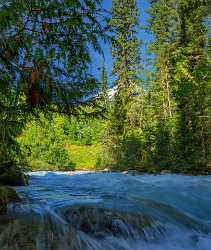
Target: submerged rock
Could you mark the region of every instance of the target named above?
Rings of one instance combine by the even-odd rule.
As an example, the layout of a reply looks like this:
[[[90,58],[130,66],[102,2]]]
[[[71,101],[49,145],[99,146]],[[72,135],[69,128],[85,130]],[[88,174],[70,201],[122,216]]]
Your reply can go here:
[[[28,185],[28,177],[24,174],[20,168],[12,163],[7,163],[3,164],[0,164],[0,185],[18,186],[23,186]]]
[[[148,218],[140,214],[124,212],[116,210],[97,207],[91,206],[80,206],[74,208],[68,209],[65,211],[63,211],[64,215],[64,219],[75,229],[89,235],[92,235],[92,237],[102,239],[110,235],[117,237],[123,237],[131,239],[136,239],[141,237],[145,239],[145,233],[148,229],[154,231],[154,234],[162,234],[164,230],[154,219]]]
[[[4,214],[5,212],[6,214],[7,208],[7,204],[12,201],[19,201],[20,199],[15,190],[9,187],[4,187],[0,186],[0,215]]]
[[[122,238],[126,241],[142,239],[146,241],[149,234],[152,237],[159,238],[161,237],[164,229],[154,220],[143,216],[139,214],[128,213],[109,209],[91,206],[82,206],[67,207],[60,210],[59,211],[46,209],[43,207],[38,210],[31,210],[31,212],[15,218],[7,218],[2,220],[0,216],[0,250],[45,250],[49,249],[60,250],[87,250],[94,249],[98,250],[129,249],[120,246]]]

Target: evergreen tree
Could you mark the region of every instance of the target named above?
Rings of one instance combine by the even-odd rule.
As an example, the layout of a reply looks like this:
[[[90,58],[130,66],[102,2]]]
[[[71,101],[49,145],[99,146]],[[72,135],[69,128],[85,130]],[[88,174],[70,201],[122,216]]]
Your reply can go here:
[[[208,34],[205,23],[209,7],[209,1],[191,0],[161,0],[157,1],[152,1],[150,12],[151,16],[150,24],[150,28],[155,38],[152,48],[153,53],[156,55],[155,62],[156,71],[152,94],[154,101],[154,109],[157,120],[157,128],[156,155],[160,157],[158,160],[173,163],[177,162],[181,165],[197,166],[208,161],[210,149],[210,137],[209,120],[210,112],[209,108],[210,82],[210,65],[208,56],[209,46],[207,38]]]
[[[102,101],[105,108],[107,108],[109,100],[108,93],[108,81],[106,69],[105,64],[105,63],[104,61],[102,65],[101,78],[101,83],[100,92],[101,90],[100,98]]]
[[[17,93],[25,97],[27,107],[31,108],[38,107],[42,107],[48,104],[54,104],[51,109],[67,111],[74,113],[74,109],[78,109],[78,103],[84,102],[92,93],[97,91],[96,81],[93,76],[88,73],[88,67],[91,60],[88,47],[92,47],[100,53],[99,38],[105,38],[103,28],[104,19],[98,9],[101,0],[82,1],[78,0],[74,1],[46,1],[42,0],[36,1],[26,1],[22,2],[14,0],[9,1],[3,1],[0,6],[0,67],[1,71],[0,80],[1,85],[11,83],[17,88]]]
[[[208,31],[206,27],[205,20],[209,11],[209,1],[189,0],[180,0],[177,9],[178,14],[177,35],[177,47],[174,53],[174,72],[173,79],[176,86],[174,93],[178,106],[179,123],[177,135],[178,147],[178,158],[183,164],[188,163],[197,167],[206,164],[210,155],[210,109],[211,73],[210,60],[207,52],[208,42]]]
[[[122,150],[121,148],[130,135],[131,131],[130,116],[131,108],[134,102],[140,81],[139,77],[140,69],[140,41],[137,36],[139,21],[139,13],[136,0],[113,0],[112,7],[112,15],[111,26],[114,33],[112,48],[112,54],[114,61],[113,70],[113,74],[116,78],[115,83],[117,90],[114,100],[113,109],[111,116],[110,134],[111,140],[114,146],[116,157],[121,159],[125,157],[124,152],[117,152]]]
[[[63,112],[70,114],[77,114],[85,111],[83,107],[97,91],[97,81],[88,71],[89,64],[91,60],[89,49],[91,47],[100,53],[99,38],[106,38],[104,30],[105,19],[102,14],[98,9],[101,0],[93,0],[87,1],[83,0],[69,1],[60,0],[50,1],[41,0],[33,1],[23,1],[11,0],[9,1],[1,1],[0,8],[0,161],[10,155],[9,149],[15,152],[15,138],[20,132],[22,126],[25,122],[27,116],[38,110],[46,111]]]
[[[155,76],[150,90],[152,99],[152,104],[154,108],[154,116],[156,120],[155,146],[154,158],[160,165],[165,164],[174,159],[174,143],[175,139],[174,136],[176,128],[176,104],[172,93],[173,91],[172,77],[174,70],[172,66],[172,54],[175,48],[175,26],[176,22],[175,15],[176,17],[175,0],[160,0],[158,1],[151,1],[151,7],[149,11],[151,17],[149,21],[149,28],[154,37],[154,41],[149,48],[151,52],[156,55],[154,60]]]

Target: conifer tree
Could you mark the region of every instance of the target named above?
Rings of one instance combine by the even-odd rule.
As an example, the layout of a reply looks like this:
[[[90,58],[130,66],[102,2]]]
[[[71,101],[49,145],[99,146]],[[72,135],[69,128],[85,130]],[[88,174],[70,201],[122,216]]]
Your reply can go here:
[[[137,93],[138,86],[140,82],[139,76],[140,70],[140,41],[137,37],[138,28],[139,24],[139,12],[136,0],[113,0],[112,7],[112,15],[111,26],[114,33],[113,41],[112,46],[112,55],[114,60],[113,69],[113,74],[116,78],[115,83],[117,90],[114,100],[110,129],[111,133],[112,141],[114,144],[114,148],[118,149],[127,138],[131,132],[130,120],[129,118],[132,105],[135,97]],[[123,151],[120,155],[124,155]],[[121,158],[125,156],[120,156]]]
[[[105,62],[103,62],[102,66],[101,77],[101,81],[100,92],[101,90],[100,99],[102,100],[103,104],[105,107],[106,108],[107,108],[109,100],[108,93],[108,80],[105,64]]]
[[[156,55],[154,62],[154,66],[156,70],[154,79],[151,90],[154,109],[154,116],[156,119],[156,136],[154,158],[161,164],[172,160],[174,152],[174,136],[176,128],[176,124],[175,101],[172,94],[173,89],[172,78],[173,71],[172,62],[172,54],[175,48],[175,26],[176,22],[175,17],[175,0],[160,0],[158,1],[151,1],[151,7],[149,11],[150,15],[149,28],[154,37],[154,41],[150,47],[150,51]]]
[[[180,0],[177,9],[178,14],[177,35],[177,47],[174,53],[174,72],[173,79],[176,86],[174,93],[178,106],[178,112],[179,120],[177,137],[178,139],[178,158],[184,165],[184,162],[188,163],[194,166],[198,167],[207,163],[210,156],[210,108],[211,72],[210,61],[207,49],[210,45],[208,43],[208,31],[206,27],[205,20],[209,11],[210,2],[207,0],[203,1],[195,0]]]
[[[9,1],[3,1],[0,5],[0,67],[1,71],[0,80],[0,84],[11,84],[17,89],[17,93],[25,97],[27,106],[32,108],[37,107],[43,107],[47,108],[46,104],[53,104],[59,109],[65,109],[74,112],[75,106],[87,99],[90,94],[97,91],[96,81],[93,76],[89,74],[88,68],[91,58],[87,47],[91,47],[98,52],[100,52],[99,37],[105,37],[104,27],[105,21],[102,12],[98,8],[102,0],[94,0],[86,1],[82,0],[70,1],[59,0],[51,1],[37,0],[39,1],[20,1],[13,0]]]
[[[151,1],[152,5],[150,11],[151,17],[150,28],[155,38],[152,48],[153,53],[156,55],[155,63],[156,69],[155,80],[153,86],[155,99],[154,108],[157,120],[159,136],[156,142],[158,149],[157,153],[160,157],[160,160],[178,162],[181,166],[185,163],[194,166],[206,163],[208,161],[210,149],[209,113],[210,77],[210,66],[208,53],[209,49],[208,39],[208,34],[205,23],[206,18],[209,11],[209,1],[191,0],[160,0],[156,1]],[[168,158],[168,141],[170,145],[172,157]]]
[[[60,0],[48,1],[42,0],[30,1],[26,1],[8,0],[10,1],[1,1],[0,6],[0,162],[7,158],[11,158],[10,150],[15,154],[16,148],[15,138],[19,134],[28,114],[34,114],[36,110],[59,112],[74,114],[85,112],[83,107],[90,99],[97,91],[97,82],[94,77],[88,71],[88,66],[91,60],[89,49],[91,47],[98,52],[102,52],[98,41],[100,37],[106,38],[104,31],[105,18],[101,10],[98,9],[101,0],[91,0],[87,1],[83,0],[69,1]]]

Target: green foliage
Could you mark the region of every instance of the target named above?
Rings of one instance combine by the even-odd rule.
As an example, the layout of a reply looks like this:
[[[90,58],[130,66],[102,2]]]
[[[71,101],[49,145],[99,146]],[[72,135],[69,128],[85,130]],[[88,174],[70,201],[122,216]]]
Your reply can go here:
[[[156,68],[155,77],[151,90],[152,102],[157,119],[157,123],[154,158],[162,166],[171,165],[187,165],[196,166],[209,161],[210,153],[210,137],[209,120],[210,112],[209,108],[210,84],[210,66],[208,58],[207,49],[209,46],[207,42],[207,31],[204,21],[207,16],[208,11],[208,1],[188,0],[179,1],[171,0],[160,0],[152,3],[150,11],[151,17],[149,23],[149,27],[155,37],[155,40],[151,47],[151,51],[156,54],[155,64]]]
[[[108,81],[104,62],[102,66],[101,84],[97,85],[97,80],[88,72],[91,59],[89,52],[90,47],[101,53],[99,42],[101,38],[106,40],[107,36],[103,28],[109,17],[102,16],[101,0],[51,1],[11,1],[0,6],[0,89],[0,162],[15,161],[22,158],[21,151],[30,162],[41,167],[44,163],[57,169],[94,168],[106,166],[121,170],[129,168],[135,168],[153,173],[162,168],[170,168],[174,171],[188,171],[205,173],[211,157],[211,128],[210,123],[211,111],[210,98],[211,94],[210,27],[210,4],[208,0],[152,0],[149,15],[148,27],[154,38],[149,51],[154,55],[152,72],[148,72],[147,85],[144,89],[141,79],[140,50],[141,43],[137,36],[139,29],[139,13],[136,0],[112,0],[112,18],[109,23],[113,35],[112,40],[113,73],[116,93],[112,102],[108,97]],[[55,115],[55,112],[76,115],[80,115],[80,119],[72,116],[68,118],[61,115]],[[98,116],[102,110],[102,105],[108,121]],[[28,122],[34,116],[37,120]],[[27,124],[23,133],[21,132],[25,124]],[[100,97],[91,99],[94,95]],[[22,145],[20,151],[18,142]]]
[[[33,169],[50,169],[53,167],[60,170],[71,170],[76,168],[74,167],[85,167],[84,162],[89,165],[86,167],[94,168],[97,160],[99,156],[97,155],[99,146],[97,146],[104,130],[104,125],[102,120],[90,119],[77,119],[73,117],[71,119],[60,115],[51,114],[51,117],[46,117],[41,113],[39,120],[28,123],[28,124],[19,139],[20,144],[23,151]],[[50,119],[52,123],[48,123]],[[46,163],[47,166],[42,166]],[[92,145],[94,146],[87,146]]]
[[[208,1],[188,0],[177,1],[173,0],[168,0],[151,1],[151,6],[149,12],[150,16],[148,27],[155,39],[150,46],[150,52],[154,54],[154,70],[148,79],[148,87],[145,91],[137,90],[140,83],[136,82],[138,74],[138,57],[132,53],[138,54],[138,44],[132,42],[135,38],[138,16],[135,1],[113,1],[111,24],[115,33],[112,48],[112,53],[114,60],[113,72],[116,77],[117,92],[114,100],[110,117],[111,122],[105,139],[105,150],[109,151],[104,156],[104,162],[122,169],[139,166],[141,169],[145,169],[146,165],[156,165],[161,169],[170,168],[174,170],[184,171],[192,169],[194,173],[206,171],[206,167],[211,158],[211,151],[210,108],[211,74],[209,50],[210,40],[208,35],[207,22],[209,25],[209,5]]]
[[[105,66],[105,62],[103,62],[101,76],[101,80],[100,95],[100,99],[102,103],[104,106],[104,108],[108,108],[109,107],[109,103],[108,88],[108,80]]]
[[[71,169],[71,162],[69,158],[68,154],[65,149],[65,144],[63,132],[64,117],[55,117],[52,124],[49,123],[47,118],[42,115],[41,114],[39,123],[35,121],[28,125],[26,129],[19,139],[23,150],[30,161],[34,159],[40,159],[48,163],[56,166],[62,170],[67,169]]]
[[[88,118],[84,119],[76,118],[72,117],[71,119],[65,119],[64,130],[64,132],[68,141],[70,144],[83,145],[89,145],[96,144],[100,143],[105,129],[105,121],[101,118],[92,118],[88,119]]]
[[[106,19],[98,9],[101,1],[97,0],[83,1],[79,0],[73,1],[66,1],[62,0],[48,1],[41,0],[37,1],[27,1],[23,2],[12,0],[8,2],[1,4],[0,15],[0,31],[1,35],[0,44],[0,50],[1,80],[6,84],[10,83],[18,90],[17,95],[24,95],[26,99],[26,104],[31,107],[42,107],[48,104],[55,104],[49,108],[57,110],[61,110],[72,113],[77,110],[76,106],[92,93],[96,90],[96,81],[93,76],[88,73],[88,66],[91,61],[90,53],[88,48],[91,47],[100,52],[99,38],[106,38],[105,32],[102,32]]]
[[[139,81],[140,59],[140,42],[137,37],[139,18],[139,13],[136,1],[114,0],[112,4],[112,18],[110,23],[114,32],[112,47],[112,55],[114,60],[113,71],[113,75],[117,78],[115,84],[117,87],[117,92],[115,95],[111,115],[111,121],[108,130],[108,137],[111,137],[106,141],[111,143],[110,147],[113,151],[114,161],[121,162],[120,158],[124,158],[128,156],[127,150],[122,148],[122,144],[127,141],[128,134],[132,128],[130,121],[130,114],[133,113],[132,108],[133,103],[138,90]],[[124,157],[124,151],[126,155]]]
[[[101,166],[99,164],[99,159],[102,155],[102,147],[100,144],[86,145],[76,145],[70,144],[72,145],[68,145],[67,148],[70,158],[74,164],[75,165],[75,169],[80,170],[94,170],[98,169],[99,170]],[[104,167],[103,165],[102,168]]]
[[[208,5],[208,1],[201,2],[196,0],[192,1],[181,1],[181,2],[178,8],[178,14],[182,24],[178,28],[178,44],[175,51],[174,62],[174,69],[173,82],[177,87],[174,91],[175,98],[178,104],[178,120],[179,122],[176,136],[179,138],[177,148],[180,155],[178,158],[182,163],[186,162],[190,164],[201,165],[201,163],[209,160],[210,154],[210,130],[209,126],[210,120],[210,111],[209,107],[211,80],[211,70],[210,63],[206,49],[207,45],[207,30],[204,21],[207,15]]]
[[[117,150],[122,153],[121,154],[119,157],[118,162],[119,167],[125,169],[131,168],[134,169],[140,162],[142,152],[141,147],[142,145],[140,140],[139,137],[135,136],[136,135],[132,135],[128,137],[120,144],[120,148]]]
[[[44,156],[43,155],[43,160],[44,160],[48,163],[57,166],[59,170],[70,170],[74,169],[74,165],[70,161],[69,156],[65,148],[64,149],[64,145],[55,143],[52,145],[50,145],[48,150]]]
[[[19,162],[23,163],[21,152],[18,144],[16,138],[21,132],[21,128],[22,128],[26,120],[27,116],[24,110],[22,110],[22,104],[23,102],[21,96],[19,99],[15,94],[15,92],[12,86],[3,85],[0,89],[0,162],[4,163],[7,162]]]
[[[91,98],[98,91],[97,81],[89,72],[89,64],[91,63],[90,48],[92,48],[99,53],[102,53],[99,43],[99,39],[107,40],[107,35],[103,30],[108,19],[104,16],[103,9],[99,10],[101,0],[85,0],[67,1],[63,0],[47,1],[42,0],[34,1],[23,1],[11,0],[9,1],[2,1],[0,5],[0,162],[5,161],[14,161],[21,157],[18,144],[16,138],[19,135],[27,120],[36,115],[41,109],[45,114],[49,111],[72,114],[86,113],[84,106],[91,103],[93,105]],[[42,147],[46,148],[48,144],[43,143]],[[51,150],[54,152],[55,148]]]

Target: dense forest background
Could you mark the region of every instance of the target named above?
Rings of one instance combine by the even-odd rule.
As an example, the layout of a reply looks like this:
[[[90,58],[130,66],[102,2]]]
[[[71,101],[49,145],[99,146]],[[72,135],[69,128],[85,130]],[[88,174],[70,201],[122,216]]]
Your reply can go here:
[[[142,10],[138,8],[137,0],[113,0],[111,9],[104,9],[100,1],[95,0],[55,1],[48,2],[42,1],[27,1],[19,4],[15,1],[9,1],[0,7],[0,127],[0,161],[4,164],[10,161],[20,165],[30,166],[33,170],[48,169],[70,170],[79,169],[105,169],[120,170],[135,169],[145,172],[156,173],[163,169],[178,172],[207,174],[210,170],[211,154],[211,5],[209,0],[151,0],[148,11],[149,17],[145,28],[140,25]],[[98,52],[102,59],[101,78],[97,80],[89,71],[92,55],[90,49]],[[107,43],[110,48],[113,60],[112,75],[107,74],[101,43]],[[140,53],[144,45],[138,35],[143,30],[149,32],[153,38],[147,46],[148,59],[144,61]]]

